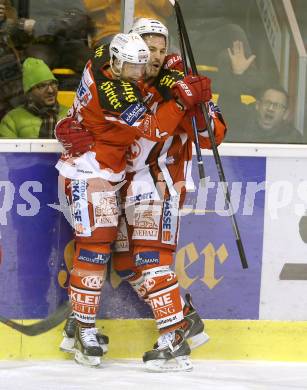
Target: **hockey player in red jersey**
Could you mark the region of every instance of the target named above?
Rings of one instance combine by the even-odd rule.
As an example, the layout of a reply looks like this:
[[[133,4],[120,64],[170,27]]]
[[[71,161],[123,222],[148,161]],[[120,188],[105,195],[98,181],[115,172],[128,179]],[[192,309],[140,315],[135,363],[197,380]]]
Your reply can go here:
[[[149,111],[135,83],[142,75],[141,68],[147,62],[148,54],[147,46],[137,33],[130,34],[118,34],[112,41],[109,47],[103,46],[97,49],[94,57],[86,65],[71,112],[71,117],[59,122],[55,133],[65,142],[65,134],[70,127],[81,123],[93,136],[95,144],[91,150],[76,158],[65,154],[57,164],[60,174],[67,179],[65,183],[65,190],[71,206],[76,245],[70,281],[70,297],[73,308],[74,316],[78,323],[75,336],[75,358],[77,362],[92,365],[99,365],[103,352],[97,336],[95,325],[96,315],[100,304],[101,290],[105,280],[106,268],[111,252],[110,245],[116,239],[119,210],[116,197],[116,192],[125,176],[126,168],[126,151],[137,135],[159,143],[174,132],[186,114],[187,108],[192,108],[198,103],[204,100],[207,92],[206,78],[200,77],[187,81],[186,85],[190,91],[189,96],[182,95],[161,104],[155,113]]]
[[[191,300],[188,294],[186,304],[181,297],[177,277],[170,267],[173,262],[173,255],[176,249],[179,224],[179,211],[183,204],[186,191],[193,188],[191,173],[192,145],[194,136],[191,124],[191,116],[186,115],[174,132],[162,143],[156,143],[138,136],[130,148],[126,175],[127,183],[121,192],[125,214],[120,220],[118,239],[115,243],[113,254],[113,266],[124,280],[128,281],[140,297],[150,304],[161,336],[152,350],[145,353],[143,359],[147,368],[154,371],[170,370],[168,362],[175,358],[177,362],[175,369],[189,370],[193,367],[188,357],[191,348],[195,348],[208,340],[208,336],[203,331],[203,323],[191,304]],[[190,76],[183,78],[183,73],[174,66],[170,67],[170,61],[165,62],[168,40],[168,32],[165,26],[156,20],[142,18],[135,22],[132,31],[139,33],[148,45],[151,55],[145,71],[146,86],[147,94],[145,98],[149,106],[153,111],[173,97],[183,93],[180,80],[186,81]],[[223,119],[218,109],[211,100],[210,82],[207,78],[208,93],[204,101],[209,103],[211,119],[217,144],[221,142],[224,137],[226,129]],[[196,114],[198,124],[200,147],[205,148],[211,147],[204,121],[198,107],[191,112]],[[175,55],[173,60],[178,61]]]

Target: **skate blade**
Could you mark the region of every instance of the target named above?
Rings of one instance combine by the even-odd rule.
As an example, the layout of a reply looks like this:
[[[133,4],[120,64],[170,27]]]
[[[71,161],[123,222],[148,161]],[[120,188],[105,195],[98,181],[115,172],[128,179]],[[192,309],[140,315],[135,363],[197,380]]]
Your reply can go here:
[[[74,360],[79,364],[87,366],[95,367],[99,367],[101,364],[101,357],[99,356],[89,356],[82,354],[82,352],[78,350],[76,350]]]
[[[145,362],[145,369],[149,372],[177,372],[188,371],[186,372],[192,371],[193,367],[193,366],[188,356],[183,356],[170,360],[163,360],[161,359],[153,360]]]
[[[59,349],[63,352],[70,353],[74,353],[75,351],[74,345],[75,339],[73,338],[65,337],[65,335],[59,347]]]
[[[208,342],[210,339],[209,335],[204,332],[202,332],[198,334],[187,339],[189,345],[191,349],[192,350]]]

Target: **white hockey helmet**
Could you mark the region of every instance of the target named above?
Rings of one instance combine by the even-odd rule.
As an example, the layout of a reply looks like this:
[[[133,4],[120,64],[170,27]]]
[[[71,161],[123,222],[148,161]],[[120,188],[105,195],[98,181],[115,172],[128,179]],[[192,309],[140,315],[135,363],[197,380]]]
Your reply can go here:
[[[166,40],[166,45],[168,45],[168,36],[169,36],[167,27],[158,20],[154,19],[144,18],[138,18],[134,23],[132,27],[131,31],[137,33],[142,36],[142,35],[147,34],[159,34],[164,36]]]
[[[131,33],[127,34],[120,33],[115,35],[110,44],[109,48],[111,61],[110,64],[113,71],[114,71],[113,64],[113,59],[114,57],[118,59],[118,67],[121,72],[124,61],[125,62],[136,64],[145,64],[148,62],[150,54],[148,47],[144,41],[139,34],[135,33]]]

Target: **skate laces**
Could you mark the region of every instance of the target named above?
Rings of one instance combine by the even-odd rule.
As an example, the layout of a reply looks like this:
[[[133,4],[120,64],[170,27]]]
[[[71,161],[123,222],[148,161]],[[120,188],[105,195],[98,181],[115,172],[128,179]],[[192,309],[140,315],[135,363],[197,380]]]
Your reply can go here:
[[[173,343],[173,342],[175,338],[175,333],[176,332],[172,331],[165,334],[163,334],[159,337],[157,341],[158,345],[158,349],[164,349],[165,347],[169,347],[172,352],[174,348]]]
[[[98,330],[97,328],[81,328],[80,332],[80,336],[82,340],[86,345],[91,346],[95,346],[99,345],[96,336],[96,334]]]

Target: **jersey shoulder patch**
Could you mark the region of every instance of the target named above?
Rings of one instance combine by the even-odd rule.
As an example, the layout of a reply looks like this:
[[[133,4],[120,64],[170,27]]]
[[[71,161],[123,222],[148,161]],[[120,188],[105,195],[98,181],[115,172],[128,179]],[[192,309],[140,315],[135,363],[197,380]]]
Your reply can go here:
[[[171,89],[174,84],[179,80],[183,79],[184,75],[184,73],[178,70],[172,69],[162,69],[159,74],[155,82],[155,87],[159,93],[162,97],[164,101],[168,101],[168,100],[172,99]]]
[[[130,106],[137,103],[142,102],[142,98],[140,90],[134,85],[129,82],[127,82],[120,80],[111,80],[106,77],[104,81],[103,79],[97,86],[97,90],[99,95],[101,107],[105,110],[115,112],[122,113]]]
[[[142,101],[141,93],[138,87],[131,83],[120,80],[110,79],[101,71],[110,61],[109,45],[102,45],[96,49],[94,56],[92,58],[92,69],[98,94],[100,100],[100,104],[103,110],[121,113],[125,111],[130,105]]]

